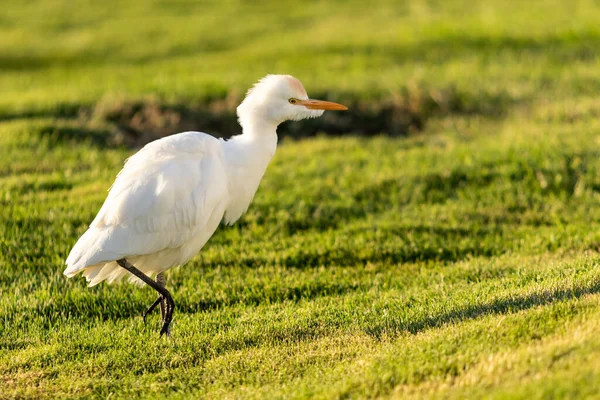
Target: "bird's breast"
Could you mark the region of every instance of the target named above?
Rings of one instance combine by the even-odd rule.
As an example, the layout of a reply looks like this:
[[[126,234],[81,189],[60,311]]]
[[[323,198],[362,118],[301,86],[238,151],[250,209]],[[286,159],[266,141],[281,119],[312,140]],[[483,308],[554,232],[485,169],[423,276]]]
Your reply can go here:
[[[231,224],[238,220],[248,209],[258,188],[266,167],[261,170],[255,170],[250,173],[247,171],[239,173],[229,184],[229,201],[225,213],[224,219],[226,224]]]

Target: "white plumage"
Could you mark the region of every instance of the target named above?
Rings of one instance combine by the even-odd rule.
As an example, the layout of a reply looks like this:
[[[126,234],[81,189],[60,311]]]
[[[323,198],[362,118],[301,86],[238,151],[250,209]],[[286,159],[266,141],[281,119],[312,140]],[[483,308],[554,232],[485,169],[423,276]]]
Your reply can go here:
[[[125,258],[147,275],[153,276],[174,266],[183,264],[199,251],[216,229],[231,198],[229,190],[223,146],[227,143],[198,132],[188,132],[161,139],[149,144],[129,159],[113,185],[104,204],[88,230],[79,240],[67,258],[65,274],[70,277],[82,271],[92,287],[104,280],[111,282],[118,280],[129,273],[114,261]]]
[[[200,132],[187,132],[163,138],[150,143],[127,160],[124,167],[117,177],[100,211],[68,256],[64,273],[70,278],[82,271],[91,286],[106,280],[110,283],[117,281],[126,275],[138,281],[115,261],[125,259],[146,275],[153,276],[175,266],[182,265],[194,256],[210,238],[222,220],[230,224],[236,221],[247,209],[251,202],[269,162],[275,153],[277,141],[276,128],[283,121],[321,116],[324,110],[342,110],[347,108],[339,104],[309,99],[301,83],[290,75],[268,75],[251,89],[237,111],[243,133],[228,140],[221,140]]]

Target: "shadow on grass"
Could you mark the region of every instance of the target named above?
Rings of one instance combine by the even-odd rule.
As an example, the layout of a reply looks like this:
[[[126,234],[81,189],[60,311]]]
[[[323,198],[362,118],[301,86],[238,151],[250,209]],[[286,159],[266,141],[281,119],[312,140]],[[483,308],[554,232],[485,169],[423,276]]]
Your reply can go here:
[[[480,318],[484,316],[508,314],[581,297],[600,292],[600,280],[588,284],[568,289],[546,290],[530,294],[495,300],[490,302],[467,307],[412,321],[391,321],[379,324],[371,324],[367,321],[362,331],[377,339],[387,336],[393,336],[403,332],[417,333],[430,329]],[[69,320],[108,320],[138,318],[147,305],[136,301],[128,301],[124,298],[120,303],[108,301],[109,292],[100,295],[95,294],[84,302],[76,301],[68,295],[60,298],[60,300],[44,304],[24,315],[16,311],[0,317],[5,321],[4,329],[25,329],[34,325],[45,330],[54,329]],[[301,326],[269,326],[262,330],[252,330],[242,335],[233,337],[226,335],[222,338],[214,341],[210,340],[201,345],[211,349],[211,354],[218,354],[241,349],[260,346],[266,343],[292,343],[310,340],[330,334],[353,324],[353,317],[341,314],[337,320],[322,321],[315,317],[302,322]],[[201,310],[217,308],[229,304],[220,300],[201,300],[197,301],[177,303],[176,313],[194,313]],[[0,349],[9,350],[16,350],[28,347],[30,343],[24,340],[16,343],[0,341]],[[356,288],[334,285],[328,289],[321,291],[317,295],[342,294]],[[292,290],[280,298],[295,300],[304,293]],[[219,329],[227,331],[233,322],[219,323]],[[157,321],[155,316],[149,320],[150,328]]]
[[[430,173],[426,175],[399,179],[388,179],[362,189],[353,195],[356,202],[368,205],[388,204],[390,199],[400,192],[400,188],[405,187],[411,188],[404,199],[398,199],[410,202],[441,203],[451,198],[456,198],[458,191],[470,187],[485,188],[503,176],[494,169],[498,170],[498,164],[480,164],[473,168],[455,167],[451,171],[442,173]]]
[[[558,222],[544,210],[548,197],[552,196],[566,200],[574,196],[580,183],[589,181],[589,170],[599,155],[597,150],[591,149],[584,152],[577,152],[556,158],[549,167],[544,160],[503,159],[493,162],[479,163],[469,167],[458,165],[450,170],[414,176],[401,176],[360,187],[348,196],[352,200],[341,203],[320,201],[318,194],[307,201],[308,205],[299,210],[288,204],[276,205],[283,209],[288,208],[286,217],[272,212],[273,204],[254,204],[252,209],[254,216],[252,223],[269,227],[277,226],[283,233],[290,235],[309,230],[324,231],[340,228],[355,220],[363,219],[370,215],[396,210],[401,213],[401,207],[407,204],[443,204],[448,201],[458,199],[464,195],[471,198],[482,192],[485,196],[506,194],[518,200],[506,201],[502,209],[473,212],[462,211],[464,221],[477,222],[481,224],[510,225],[551,226]],[[249,221],[243,218],[235,225],[238,229],[244,228]],[[592,182],[589,187],[597,192],[600,186]],[[523,214],[528,214],[527,219],[523,219]]]
[[[414,321],[405,322],[393,321],[364,329],[366,333],[380,339],[384,334],[394,334],[402,331],[406,331],[415,334],[428,329],[475,319],[489,315],[507,314],[516,312],[567,300],[580,298],[586,295],[600,293],[600,281],[595,281],[587,285],[568,289],[547,290],[526,295],[502,299],[498,299],[488,303],[475,305]]]
[[[48,108],[38,109],[28,109],[20,111],[4,111],[0,112],[0,121],[8,121],[20,119],[49,118],[61,118],[68,119],[77,118],[83,110],[84,110],[90,107],[76,103],[58,103]]]
[[[375,214],[393,209],[406,204],[425,203],[431,204],[442,203],[458,197],[459,191],[471,188],[483,189],[503,177],[500,173],[490,171],[498,166],[479,165],[469,169],[457,167],[446,173],[431,173],[424,176],[406,176],[399,178],[386,180],[358,189],[352,196],[352,202],[344,204],[335,204],[325,203],[316,199],[303,209],[302,213],[294,214],[292,209],[287,219],[282,220],[280,215],[273,216],[272,205],[268,204],[259,204],[253,205],[253,211],[256,215],[253,223],[260,225],[279,226],[286,234],[290,235],[309,230],[326,231],[347,225],[350,221],[364,218],[370,214]],[[247,221],[243,218],[235,224],[240,229],[247,225]]]
[[[394,264],[427,261],[453,262],[475,256],[495,256],[510,250],[510,246],[503,239],[503,231],[501,227],[474,227],[470,229],[462,228],[427,226],[423,225],[371,229],[364,228],[368,231],[372,231],[377,234],[368,240],[374,243],[394,240],[394,246],[381,246],[357,249],[351,245],[316,249],[311,250],[308,245],[304,251],[302,247],[294,252],[285,252],[272,259],[257,255],[240,255],[237,259],[223,258],[203,261],[203,266],[207,268],[223,268],[232,267],[257,268],[266,265],[275,264],[290,268],[304,269],[325,266],[353,266],[374,263]]]
[[[46,330],[58,326],[69,320],[92,320],[97,319],[102,321],[140,318],[155,297],[155,292],[146,287],[142,288],[133,287],[117,293],[119,285],[111,287],[101,287],[80,293],[74,293],[67,283],[59,288],[62,294],[56,294],[45,301],[39,301],[34,305],[19,309],[7,309],[0,317],[6,329],[20,329],[33,325],[41,327]],[[171,289],[176,305],[176,313],[190,314],[237,305],[254,306],[290,301],[295,302],[305,299],[313,299],[326,296],[336,296],[355,291],[360,287],[358,283],[316,282],[311,281],[295,286],[267,286],[255,288],[250,292],[244,287],[227,289],[227,296],[201,297],[190,293],[184,294],[178,293],[177,288]],[[138,298],[140,289],[149,294],[147,301]],[[158,314],[158,308],[154,314]]]
[[[108,130],[104,129],[94,129],[83,126],[71,126],[49,125],[39,129],[39,136],[55,144],[63,144],[69,142],[86,142],[92,145],[104,148],[109,146],[110,142],[110,134]]]

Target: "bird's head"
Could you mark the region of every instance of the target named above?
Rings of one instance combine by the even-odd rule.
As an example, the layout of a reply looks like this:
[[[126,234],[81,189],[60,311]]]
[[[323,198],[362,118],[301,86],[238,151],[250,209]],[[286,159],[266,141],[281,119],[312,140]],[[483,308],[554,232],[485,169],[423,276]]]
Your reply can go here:
[[[243,126],[246,121],[250,123],[262,121],[277,125],[288,120],[299,120],[319,117],[327,110],[347,110],[347,107],[340,104],[326,101],[309,99],[306,91],[299,80],[289,75],[267,75],[249,90],[244,100],[237,108],[237,114]]]

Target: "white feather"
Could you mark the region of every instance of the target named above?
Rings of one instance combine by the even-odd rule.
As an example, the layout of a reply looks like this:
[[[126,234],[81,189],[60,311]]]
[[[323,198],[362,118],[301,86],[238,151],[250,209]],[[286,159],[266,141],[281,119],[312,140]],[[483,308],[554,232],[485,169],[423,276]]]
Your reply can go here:
[[[154,141],[129,158],[113,184],[103,205],[88,229],[75,244],[66,261],[65,275],[71,277],[82,271],[91,286],[106,280],[111,284],[129,274],[115,262],[124,258],[145,274],[152,276],[188,261],[205,245],[223,219],[229,224],[235,222],[248,208],[270,161],[275,152],[277,143],[276,127],[285,120],[294,120],[319,116],[324,112],[288,103],[290,98],[309,100],[299,80],[287,75],[268,75],[251,90],[237,111],[243,134],[226,141],[198,132],[185,132]],[[134,282],[138,279],[129,275]]]
[[[217,227],[222,217],[229,198],[226,174],[222,157],[222,142],[206,134],[195,132],[187,132],[158,140],[148,145],[128,160],[112,187],[104,204],[88,230],[79,240],[67,258],[65,275],[72,276],[86,268],[91,268],[86,276],[92,285],[110,277],[112,269],[119,272],[112,280],[119,279],[123,274],[123,269],[113,262],[122,258],[135,259],[137,268],[148,274],[154,274],[185,262],[188,254],[198,252]]]

